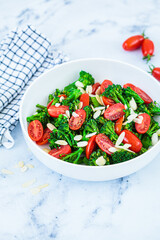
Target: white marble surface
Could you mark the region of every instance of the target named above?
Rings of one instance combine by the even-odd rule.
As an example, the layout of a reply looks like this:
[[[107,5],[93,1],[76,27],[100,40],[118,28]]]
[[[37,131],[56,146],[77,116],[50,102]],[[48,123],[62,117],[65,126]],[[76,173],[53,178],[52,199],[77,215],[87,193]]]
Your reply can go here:
[[[0,148],[0,169],[5,168],[15,171],[13,175],[6,175],[0,174],[0,240],[38,240],[45,239],[68,240],[72,239],[79,240],[97,239],[102,240],[106,239],[115,240],[133,240],[137,239],[146,240],[160,240],[160,155],[149,165],[140,171],[130,176],[109,182],[102,182],[96,183],[77,181],[60,175],[48,169],[39,162],[32,154],[27,147],[24,141],[19,124],[15,129],[12,134],[15,139],[15,146],[10,150]],[[49,37],[52,42],[57,47],[63,51],[72,59],[84,57],[106,57],[121,60],[135,65],[147,71],[148,67],[142,59],[141,51],[132,52],[124,52],[121,46],[124,39],[133,34],[138,34],[145,30],[147,35],[155,42],[155,55],[151,63],[160,67],[160,47],[159,43],[160,35],[160,0],[125,0],[121,1],[101,0],[52,0],[31,0],[26,1],[20,0],[0,0],[0,40],[10,30],[18,26],[23,27],[27,24],[32,24]],[[49,186],[41,191],[38,195],[33,196],[30,192],[30,188],[24,190],[21,186],[24,182],[34,178],[38,179],[34,186],[49,182]],[[24,173],[13,167],[22,159],[25,163],[31,163],[36,167]]]

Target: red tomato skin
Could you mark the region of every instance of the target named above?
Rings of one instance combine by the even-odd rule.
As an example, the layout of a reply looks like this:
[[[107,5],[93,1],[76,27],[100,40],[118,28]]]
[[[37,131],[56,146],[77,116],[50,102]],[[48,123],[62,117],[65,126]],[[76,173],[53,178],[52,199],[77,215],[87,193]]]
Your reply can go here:
[[[69,125],[70,129],[75,130],[76,130],[80,129],[84,122],[86,117],[86,113],[85,110],[81,109],[79,109],[74,112],[80,116],[78,117],[74,117],[73,114],[69,121]]]
[[[101,133],[97,135],[96,138],[96,142],[100,149],[105,152],[109,155],[113,154],[108,150],[110,147],[114,147],[114,145],[112,141],[104,134]]]
[[[85,93],[80,96],[80,101],[83,102],[83,107],[88,106],[89,106],[89,94],[87,93]]]
[[[86,147],[86,155],[87,159],[89,159],[91,154],[94,150],[96,146],[96,140],[95,142],[96,136],[95,134],[94,136],[93,136],[90,138]]]
[[[121,131],[124,118],[125,117],[122,117],[118,119],[115,124],[115,131],[117,135],[120,135]]]
[[[157,67],[152,70],[152,74],[159,82],[160,80],[160,68]]]
[[[50,107],[53,101],[52,99],[47,105],[47,109]]]
[[[106,89],[109,85],[113,85],[113,82],[109,80],[104,80],[101,85],[101,94],[105,91],[105,87]]]
[[[65,98],[66,98],[68,97],[64,94],[60,94],[62,95],[58,95],[59,98],[63,96]]]
[[[101,86],[100,83],[96,82],[98,83],[93,84],[92,89],[92,94],[96,95],[95,94],[95,93],[99,86],[100,87]]]
[[[141,134],[143,134],[147,132],[150,126],[151,119],[149,115],[147,113],[143,113],[138,116],[141,116],[143,117],[142,123],[141,124],[135,123],[135,127],[137,132]]]
[[[154,50],[154,45],[153,41],[152,41],[149,39],[144,39],[143,43],[142,44],[142,52],[144,57],[151,56],[153,56]]]
[[[50,138],[50,133],[52,132],[49,128],[45,128],[43,134],[42,138],[38,141],[36,141],[36,144],[39,145],[43,145],[47,143],[48,143],[48,139]]]
[[[69,107],[67,106],[62,106],[64,105],[57,107],[55,105],[51,105],[48,109],[48,114],[52,117],[59,118],[57,117],[61,114],[65,114],[66,110],[69,110]]]
[[[39,120],[35,120],[31,122],[30,122],[28,126],[28,133],[30,138],[34,141],[38,141],[42,138],[43,134],[43,127],[40,121]]]
[[[107,108],[104,113],[104,118],[105,118],[112,121],[116,120],[120,118],[125,114],[124,109],[125,111],[125,106],[121,103],[117,103]]]
[[[104,96],[102,96],[103,103],[107,106],[107,105],[111,106],[115,104],[115,101],[111,99]]]
[[[131,144],[131,147],[129,149],[137,153],[141,150],[142,146],[142,144],[139,138],[134,134],[128,130],[124,130],[120,133],[125,132],[125,136],[123,141],[124,145],[125,143],[130,144]]]
[[[128,83],[123,86],[125,88],[129,87],[134,91],[141,97],[144,102],[144,103],[148,104],[152,102],[153,102],[153,101],[149,95],[141,89],[140,88],[135,86],[135,85]]]
[[[134,35],[136,36],[132,36],[125,40],[122,46],[124,50],[128,51],[132,51],[139,48],[142,44],[144,40],[144,37],[141,35]]]
[[[52,149],[48,154],[56,158],[60,159],[68,154],[69,154],[73,151],[71,151],[71,147],[68,145],[64,145],[66,146],[60,146],[60,147],[56,149],[57,148]]]

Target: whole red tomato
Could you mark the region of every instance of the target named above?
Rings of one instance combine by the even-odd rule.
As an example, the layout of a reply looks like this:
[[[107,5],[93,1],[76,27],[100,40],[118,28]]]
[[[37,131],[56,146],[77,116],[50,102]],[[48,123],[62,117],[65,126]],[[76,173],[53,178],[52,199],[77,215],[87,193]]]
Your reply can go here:
[[[143,33],[142,35],[138,35],[132,36],[124,41],[123,45],[122,45],[124,50],[128,51],[132,51],[140,47],[141,46],[144,39]]]
[[[153,66],[149,66],[150,70],[151,70],[150,72],[159,82],[160,80],[160,67],[156,67],[152,65]]]
[[[149,61],[153,55],[154,53],[154,44],[152,40],[151,42],[151,40],[146,38],[146,40],[145,38],[142,44],[142,53],[144,57],[143,58],[143,59],[147,59],[147,61]]]

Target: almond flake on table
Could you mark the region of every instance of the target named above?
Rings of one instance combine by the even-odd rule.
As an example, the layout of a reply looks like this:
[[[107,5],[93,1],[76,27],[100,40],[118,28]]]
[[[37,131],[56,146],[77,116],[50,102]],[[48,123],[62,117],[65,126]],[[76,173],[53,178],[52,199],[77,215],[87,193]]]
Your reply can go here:
[[[34,165],[30,164],[26,164],[27,167],[30,168],[34,168]]]
[[[77,145],[79,147],[85,147],[89,144],[88,143],[87,141],[80,141],[82,142],[78,142]]]
[[[32,189],[31,188],[31,193],[34,195],[38,194],[38,193],[42,190],[37,187],[36,187]]]
[[[26,188],[32,185],[36,182],[36,179],[33,179],[29,181],[24,183],[23,185],[22,183],[22,187],[25,188]]]
[[[74,138],[75,141],[80,141],[82,139],[82,135],[76,135]]]
[[[13,172],[7,169],[1,169],[1,171],[3,174],[10,175],[15,174]]]
[[[84,88],[84,86],[82,82],[78,81],[76,81],[75,86],[78,87]]]
[[[64,140],[58,140],[54,142],[56,143],[54,144],[62,145],[64,146],[67,145],[69,144]]]
[[[25,165],[21,168],[21,172],[26,172],[28,169],[29,168]]]
[[[48,128],[52,131],[57,128],[51,123],[47,123],[47,128]]]
[[[84,137],[89,138],[97,134],[97,132],[93,132],[93,133],[88,134]]]
[[[40,189],[42,189],[49,186],[49,184],[44,184],[37,187]]]
[[[18,164],[18,165],[21,169],[24,165],[24,162],[23,161],[19,161]]]

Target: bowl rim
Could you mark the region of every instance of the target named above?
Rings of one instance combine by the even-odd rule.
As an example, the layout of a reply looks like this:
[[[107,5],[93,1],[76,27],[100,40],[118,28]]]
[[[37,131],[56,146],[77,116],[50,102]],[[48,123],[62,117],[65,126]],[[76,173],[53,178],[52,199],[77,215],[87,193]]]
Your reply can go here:
[[[52,156],[47,153],[37,145],[36,145],[34,141],[31,140],[27,132],[23,123],[22,114],[22,109],[25,98],[28,93],[32,87],[36,84],[39,79],[43,78],[43,76],[55,70],[55,69],[63,67],[63,65],[67,65],[78,62],[89,61],[105,61],[119,63],[135,69],[150,77],[155,84],[156,84],[159,89],[160,85],[158,81],[151,75],[140,68],[136,66],[126,62],[118,60],[107,58],[79,58],[77,59],[62,63],[63,64],[58,64],[50,69],[47,70],[35,79],[27,89],[24,94],[21,101],[19,111],[19,118],[22,131],[25,136],[32,146],[36,148],[37,150],[41,152],[42,156],[44,155],[46,157],[47,155],[49,159],[53,161],[53,160],[57,163],[66,165],[66,167],[70,167],[73,166],[78,169],[79,168],[91,169],[95,169],[98,171],[105,168],[109,169],[111,168],[113,169],[118,167],[119,166],[128,165],[132,165],[132,164],[135,160],[138,161],[142,160],[146,155],[153,152],[156,147],[157,149],[160,145],[160,139],[157,144],[153,146],[144,153],[143,154],[132,159],[124,162],[109,165],[99,166],[91,166],[87,165],[75,164],[69,162],[63,161]]]

